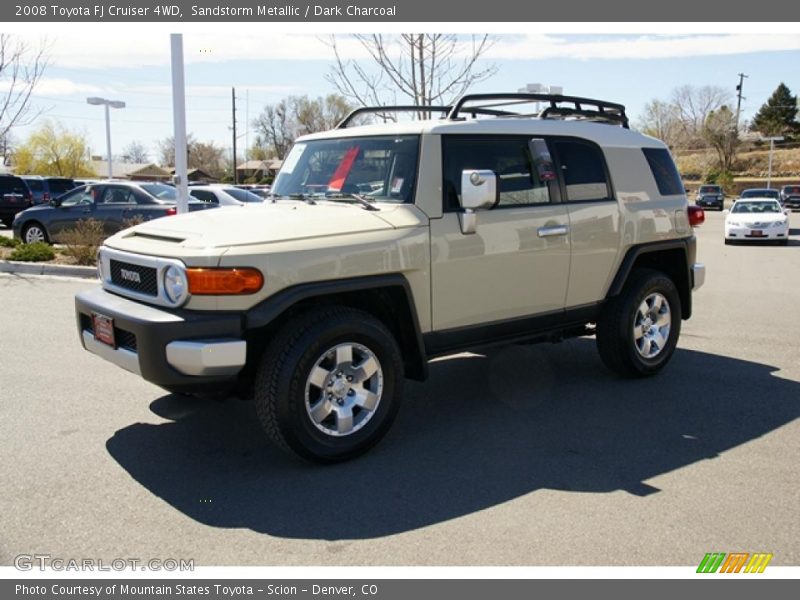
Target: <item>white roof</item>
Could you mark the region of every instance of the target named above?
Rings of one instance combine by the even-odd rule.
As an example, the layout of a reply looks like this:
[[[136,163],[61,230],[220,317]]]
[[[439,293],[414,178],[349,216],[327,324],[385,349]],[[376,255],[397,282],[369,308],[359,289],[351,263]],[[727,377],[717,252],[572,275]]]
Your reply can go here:
[[[618,125],[571,119],[550,119],[490,117],[463,121],[429,120],[396,122],[344,128],[302,136],[296,141],[364,136],[430,134],[525,135],[572,136],[593,141],[604,147],[664,147],[664,142]]]

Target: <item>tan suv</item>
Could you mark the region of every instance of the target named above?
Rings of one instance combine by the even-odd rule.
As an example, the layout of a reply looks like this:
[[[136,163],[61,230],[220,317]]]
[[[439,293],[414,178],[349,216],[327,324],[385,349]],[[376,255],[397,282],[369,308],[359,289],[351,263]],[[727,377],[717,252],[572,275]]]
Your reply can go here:
[[[600,357],[614,372],[631,377],[654,375],[666,365],[676,347],[682,320],[690,317],[692,292],[703,283],[704,267],[696,262],[692,225],[702,222],[702,211],[688,206],[683,186],[667,149],[661,142],[630,130],[622,105],[582,98],[527,94],[468,94],[451,107],[383,107],[359,109],[334,130],[299,138],[284,163],[265,204],[221,209],[145,223],[109,238],[98,255],[101,286],[76,296],[79,333],[88,350],[168,390],[188,393],[237,388],[252,395],[264,430],[272,440],[306,458],[322,462],[345,460],[366,451],[386,433],[400,406],[404,378],[424,380],[430,358],[490,344],[554,340],[596,334]],[[418,120],[388,119],[409,110]],[[356,121],[372,119],[387,122],[353,126]]]

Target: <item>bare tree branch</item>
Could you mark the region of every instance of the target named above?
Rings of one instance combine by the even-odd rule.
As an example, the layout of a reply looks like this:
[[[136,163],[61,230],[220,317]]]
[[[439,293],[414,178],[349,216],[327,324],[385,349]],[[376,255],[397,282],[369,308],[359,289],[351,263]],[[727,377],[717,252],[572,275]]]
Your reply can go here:
[[[362,35],[353,35],[370,57],[365,61],[343,60],[335,35],[326,42],[333,51],[334,62],[325,78],[343,95],[363,105],[391,104],[397,96],[406,97],[415,105],[450,104],[471,86],[494,75],[497,69],[493,63],[480,68],[480,63],[494,41],[489,35],[472,36],[468,39],[454,34],[402,34],[398,36],[384,36],[380,34]],[[419,118],[428,113],[420,112]]]
[[[48,65],[48,43],[43,40],[37,49],[9,34],[0,34],[0,94],[4,94],[0,103],[0,137],[4,137],[14,126],[31,124],[41,113],[31,106],[31,95]]]

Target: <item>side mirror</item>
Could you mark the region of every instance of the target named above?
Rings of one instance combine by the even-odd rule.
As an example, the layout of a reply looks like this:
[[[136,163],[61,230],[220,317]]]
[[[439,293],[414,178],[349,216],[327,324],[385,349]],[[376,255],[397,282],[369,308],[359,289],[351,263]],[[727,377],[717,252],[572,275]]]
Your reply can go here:
[[[467,234],[475,233],[477,225],[475,210],[488,210],[496,205],[499,199],[496,173],[490,170],[463,170],[461,177],[461,194],[460,203],[464,210],[459,216],[462,233]]]
[[[727,209],[726,209],[722,211],[723,216],[724,215],[727,215],[731,212]]]
[[[61,204],[60,203],[57,198],[51,198],[49,202],[49,205],[53,207],[57,207]]]

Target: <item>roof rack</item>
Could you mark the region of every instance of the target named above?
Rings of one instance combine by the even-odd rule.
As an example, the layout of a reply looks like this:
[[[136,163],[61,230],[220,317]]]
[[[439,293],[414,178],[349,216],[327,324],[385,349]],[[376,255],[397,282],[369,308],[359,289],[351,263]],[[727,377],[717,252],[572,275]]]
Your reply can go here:
[[[475,110],[488,110],[493,106],[506,106],[534,102],[548,103],[549,105],[540,112],[532,114],[523,114],[506,111],[499,111],[505,116],[527,117],[536,116],[541,119],[574,117],[620,125],[625,128],[630,128],[624,105],[601,100],[554,94],[516,93],[484,93],[482,94],[468,94],[461,97],[450,110],[447,116],[448,120],[457,120],[462,118],[461,113],[474,114]],[[464,105],[468,103],[479,101],[496,101],[501,100],[507,101],[499,104],[485,104],[474,107]]]
[[[363,107],[357,108],[350,112],[336,127],[338,129],[344,129],[358,116],[366,114],[379,114],[409,112],[417,112],[440,113],[442,118],[446,118],[452,109],[452,106],[399,105],[389,105],[387,106],[379,106]],[[485,107],[467,107],[462,109],[463,113],[470,114],[473,118],[477,115],[504,116],[514,116],[516,113],[501,110],[497,110]]]

